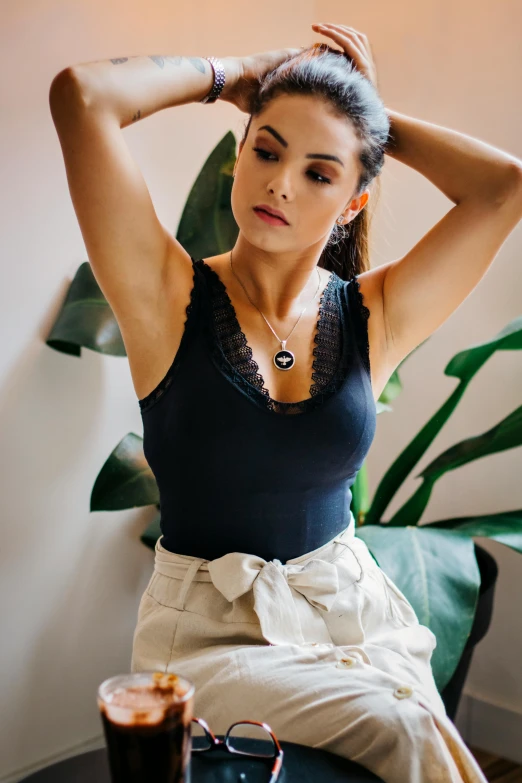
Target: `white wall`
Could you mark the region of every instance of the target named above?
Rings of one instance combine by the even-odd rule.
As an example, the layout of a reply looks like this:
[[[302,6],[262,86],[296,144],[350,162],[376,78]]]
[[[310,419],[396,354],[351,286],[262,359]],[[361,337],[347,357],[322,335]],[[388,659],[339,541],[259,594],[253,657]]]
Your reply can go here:
[[[143,433],[127,361],[84,350],[80,361],[48,348],[44,343],[74,274],[87,255],[69,195],[61,151],[48,107],[48,91],[53,75],[69,64],[131,54],[238,55],[321,40],[309,30],[312,21],[331,21],[353,26],[369,36],[378,65],[380,88],[387,107],[469,133],[521,157],[519,96],[520,58],[517,36],[522,10],[514,1],[491,7],[467,1],[417,4],[410,0],[353,5],[307,0],[248,2],[108,3],[37,0],[3,5],[0,33],[1,103],[1,303],[0,420],[2,504],[0,689],[3,723],[0,735],[0,780],[14,780],[47,761],[99,743],[101,728],[94,697],[100,680],[129,668],[131,643],[139,600],[152,571],[153,555],[138,539],[156,509],[137,509],[114,513],[89,513],[90,494],[99,469],[117,443],[127,432]],[[455,381],[443,375],[443,367],[456,351],[488,338],[521,312],[520,227],[505,242],[494,265],[470,297],[403,369],[404,392],[394,404],[394,414],[382,414],[368,462],[373,490],[390,462],[453,389]],[[229,129],[240,135],[246,117],[225,102],[211,107],[194,104],[159,113],[122,132],[147,181],[160,219],[174,232],[191,185],[208,153]],[[512,721],[522,717],[522,630],[514,618],[512,598],[522,591],[521,556],[482,537],[476,541],[492,552],[501,567],[491,632],[477,649],[465,690],[480,706],[482,747],[501,742],[498,719],[488,725],[488,703]],[[452,206],[439,191],[413,170],[387,158],[374,233],[373,266],[406,252]],[[437,486],[423,521],[456,515],[522,508],[519,450],[486,459],[448,475]],[[462,403],[418,469],[455,441],[489,428],[520,403],[521,360],[518,354],[505,352],[493,358],[475,378]],[[412,478],[389,509],[392,514],[416,486]],[[520,753],[514,740],[504,755]]]

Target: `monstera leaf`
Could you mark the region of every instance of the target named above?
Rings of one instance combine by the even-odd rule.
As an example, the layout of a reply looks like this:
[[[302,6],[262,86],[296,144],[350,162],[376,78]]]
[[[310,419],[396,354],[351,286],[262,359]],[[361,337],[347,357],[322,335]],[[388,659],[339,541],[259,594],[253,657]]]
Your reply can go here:
[[[471,537],[476,536],[487,537],[500,543],[522,554],[522,509],[517,510],[467,517],[455,517],[428,523],[420,526],[422,530],[426,528],[434,529],[452,529]]]
[[[228,132],[208,157],[189,194],[179,224],[176,238],[193,258],[203,258],[225,252],[235,245],[239,230],[231,209],[231,193],[233,182],[233,170],[236,159],[236,141],[232,132]]]
[[[64,303],[52,328],[46,344],[58,351],[77,356],[81,356],[81,348],[85,347],[103,354],[119,356],[126,356],[126,350],[117,321],[94,276],[91,266],[87,261],[80,265],[70,286]]]
[[[429,500],[434,485],[445,473],[475,460],[494,453],[522,445],[522,405],[485,433],[463,440],[445,451],[429,464],[417,477],[423,478],[423,482],[410,499],[401,507],[387,524],[388,527],[412,525],[417,524]]]
[[[91,511],[98,511],[117,510],[159,503],[159,493],[155,478],[145,458],[143,450],[143,439],[134,433],[128,433],[120,442],[109,456],[98,475],[91,494]]]
[[[452,358],[444,370],[446,375],[459,378],[460,382],[451,395],[403,451],[399,454],[381,480],[375,492],[373,501],[365,519],[365,524],[377,524],[382,518],[384,512],[394,495],[434,440],[455,409],[471,380],[490,357],[498,350],[520,350],[522,346],[522,317],[518,317],[511,322],[493,339],[461,351]],[[410,524],[415,515],[405,518],[404,524]],[[517,427],[516,422],[512,422],[508,427]],[[477,457],[482,456],[477,449]],[[419,508],[423,505],[420,501]]]

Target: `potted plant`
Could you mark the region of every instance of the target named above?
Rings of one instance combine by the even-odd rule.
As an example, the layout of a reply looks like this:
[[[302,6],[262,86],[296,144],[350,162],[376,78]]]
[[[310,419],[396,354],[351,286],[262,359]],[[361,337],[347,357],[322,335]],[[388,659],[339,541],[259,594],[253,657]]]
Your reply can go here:
[[[486,536],[522,553],[522,509],[478,516],[448,518],[419,525],[435,483],[449,471],[496,452],[522,445],[522,405],[489,430],[452,445],[416,475],[422,482],[390,520],[382,519],[388,504],[448,420],[475,374],[496,351],[522,349],[522,317],[514,320],[491,339],[458,352],[445,367],[445,374],[460,380],[448,398],[394,461],[380,482],[373,497],[369,498],[367,468],[364,463],[352,488],[356,534],[364,540],[375,559],[410,601],[421,623],[429,627],[438,637],[432,660],[435,681],[452,719],[455,714],[474,646],[484,635],[490,623],[497,570],[495,561],[487,551],[472,541],[474,536]],[[236,144],[234,135],[229,131],[208,157],[191,190],[175,236],[192,257],[201,258],[223,253],[234,244],[238,231],[230,204]],[[118,324],[94,277],[89,262],[84,262],[78,269],[46,343],[52,348],[80,357],[82,347],[115,356],[127,355]],[[90,511],[118,510],[140,506],[154,505],[159,512],[140,538],[152,550],[160,534],[159,496],[157,484],[144,456],[142,438],[131,431],[116,446],[97,475],[91,495]],[[378,414],[392,410],[390,403],[402,389],[399,372],[402,362],[392,375],[376,404]]]

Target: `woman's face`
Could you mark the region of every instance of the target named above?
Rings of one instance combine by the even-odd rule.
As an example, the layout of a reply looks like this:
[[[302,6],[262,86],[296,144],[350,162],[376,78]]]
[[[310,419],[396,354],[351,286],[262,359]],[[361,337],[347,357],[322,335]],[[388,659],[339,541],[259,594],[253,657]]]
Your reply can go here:
[[[361,170],[359,160],[360,143],[349,120],[335,115],[324,100],[309,96],[281,95],[271,101],[259,116],[252,119],[246,141],[240,150],[236,164],[234,185],[232,189],[231,204],[235,220],[246,240],[256,247],[271,252],[282,252],[324,246],[337,218],[344,213],[349,222],[366,203],[369,191],[352,200]],[[282,211],[289,225],[273,225],[262,220],[253,208],[261,203]],[[348,206],[353,212],[346,212]]]

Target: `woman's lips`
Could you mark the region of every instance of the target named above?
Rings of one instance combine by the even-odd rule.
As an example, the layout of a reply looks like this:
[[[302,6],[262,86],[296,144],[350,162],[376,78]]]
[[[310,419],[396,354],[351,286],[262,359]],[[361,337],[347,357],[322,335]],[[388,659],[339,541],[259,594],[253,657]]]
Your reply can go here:
[[[272,225],[283,226],[288,226],[288,224],[280,218],[269,214],[263,210],[254,208],[254,211],[258,217],[262,219],[263,221]]]

